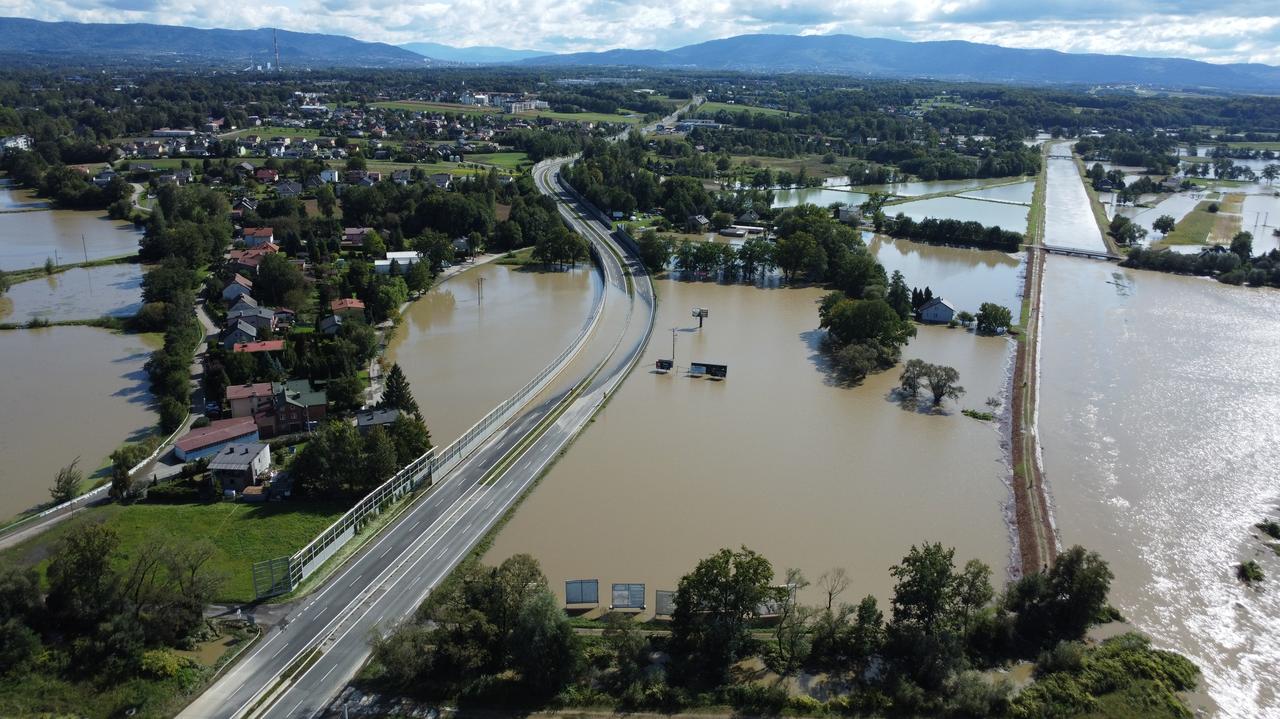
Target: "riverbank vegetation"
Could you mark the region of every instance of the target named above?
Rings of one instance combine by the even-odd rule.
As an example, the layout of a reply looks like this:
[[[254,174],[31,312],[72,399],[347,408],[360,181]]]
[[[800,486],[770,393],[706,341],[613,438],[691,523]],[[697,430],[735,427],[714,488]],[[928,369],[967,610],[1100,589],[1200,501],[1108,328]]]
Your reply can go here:
[[[1274,250],[1258,255],[1252,254],[1252,235],[1248,232],[1239,232],[1233,237],[1229,247],[1218,245],[1208,247],[1195,254],[1178,253],[1165,249],[1134,248],[1120,265],[1126,267],[1172,273],[1213,277],[1224,283],[1238,285],[1280,287],[1280,250]]]
[[[11,715],[76,714],[100,718],[138,713],[149,716],[174,712],[184,697],[205,684],[214,670],[180,653],[217,636],[222,629],[204,621],[203,608],[217,593],[223,578],[210,568],[211,546],[206,540],[177,539],[185,534],[156,535],[127,553],[122,550],[119,536],[111,527],[84,522],[62,536],[43,573],[5,565],[0,573],[0,713]]]
[[[1086,629],[1110,616],[1106,601],[1112,575],[1105,562],[1080,547],[1070,548],[1046,572],[1025,577],[997,593],[988,567],[974,560],[957,567],[954,551],[935,543],[914,547],[891,571],[896,581],[889,606],[882,610],[875,596],[844,603],[849,577],[837,569],[818,579],[824,598],[816,607],[802,604],[797,597],[810,583],[795,569],[778,578],[768,560],[748,549],[722,550],[703,560],[678,583],[671,620],[640,624],[629,615],[614,612],[603,622],[571,621],[560,607],[535,559],[517,554],[492,569],[469,559],[429,597],[412,619],[374,643],[372,659],[355,682],[361,690],[500,710],[589,707],[666,713],[722,707],[753,715],[1060,717],[1124,717],[1141,707],[1143,717],[1190,717],[1175,692],[1194,689],[1199,672],[1185,657],[1152,648],[1141,635],[1127,634],[1096,644],[1084,642]],[[1034,662],[1033,681],[1021,688],[1000,677],[1000,670],[1017,662]],[[808,691],[790,679],[800,674],[825,677]],[[604,627],[598,636],[587,624]]]
[[[984,226],[979,222],[948,219],[926,218],[918,222],[900,212],[895,216],[884,220],[882,231],[892,237],[927,243],[971,247],[1010,253],[1019,251],[1024,238],[1021,233],[1003,229],[998,226]]]

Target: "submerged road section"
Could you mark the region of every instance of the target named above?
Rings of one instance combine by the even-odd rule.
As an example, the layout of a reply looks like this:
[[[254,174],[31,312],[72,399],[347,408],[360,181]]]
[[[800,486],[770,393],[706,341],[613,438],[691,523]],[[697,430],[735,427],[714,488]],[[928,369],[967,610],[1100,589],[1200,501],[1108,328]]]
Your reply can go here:
[[[358,670],[370,653],[368,638],[412,614],[418,605],[534,483],[584,426],[637,362],[652,332],[655,305],[652,285],[640,262],[594,213],[559,184],[558,173],[568,159],[540,163],[533,172],[539,190],[555,198],[566,221],[599,251],[605,276],[605,304],[595,329],[578,354],[525,410],[464,461],[336,572],[316,593],[302,600],[293,612],[270,629],[255,648],[179,715],[188,718],[309,717],[321,711]]]

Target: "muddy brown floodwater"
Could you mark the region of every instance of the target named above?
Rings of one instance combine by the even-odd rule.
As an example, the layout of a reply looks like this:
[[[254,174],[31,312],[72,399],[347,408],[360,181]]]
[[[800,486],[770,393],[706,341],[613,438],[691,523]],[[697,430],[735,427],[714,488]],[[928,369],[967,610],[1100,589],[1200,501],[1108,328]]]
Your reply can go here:
[[[410,305],[388,349],[388,360],[401,364],[437,446],[447,445],[532,378],[572,342],[586,322],[596,295],[602,290],[598,274],[587,265],[565,272],[550,272],[487,263],[444,282]]]
[[[1110,601],[1138,628],[1150,634],[1156,644],[1186,654],[1200,666],[1220,717],[1280,717],[1280,592],[1274,591],[1273,577],[1280,576],[1280,560],[1258,537],[1253,525],[1268,515],[1275,517],[1280,496],[1280,410],[1280,291],[1226,286],[1210,280],[1122,269],[1108,263],[1054,256],[1047,259],[1044,283],[1039,424],[1047,482],[1055,499],[1057,523],[1065,544],[1081,544],[1100,552],[1115,572]],[[1267,576],[1263,591],[1247,588],[1234,578],[1234,565],[1246,559],[1257,559]]]
[[[132,223],[109,220],[104,212],[44,209],[32,211],[6,212],[2,210],[38,207],[47,207],[47,203],[33,197],[29,191],[14,188],[8,180],[0,180],[0,270],[12,270],[42,266],[48,258],[60,263],[71,263],[125,255],[136,254],[142,233]]]
[[[152,428],[155,420],[144,364],[158,343],[150,336],[120,334],[87,327],[59,327],[44,329],[0,332],[0,363],[7,377],[0,386],[4,412],[0,412],[0,520],[50,500],[48,491],[59,468],[80,456],[80,467],[88,477],[117,446]]]
[[[663,280],[656,283],[660,300],[657,329],[639,366],[587,430],[539,484],[497,538],[487,561],[526,551],[538,558],[557,593],[568,579],[598,578],[605,593],[612,582],[646,582],[650,603],[655,589],[670,589],[698,560],[720,548],[746,545],[768,556],[780,576],[788,566],[801,568],[812,581],[830,567],[844,566],[854,579],[845,600],[871,593],[887,598],[892,583],[887,570],[915,543],[934,540],[957,547],[959,557],[983,559],[1003,578],[1011,550],[1001,509],[1007,500],[1007,470],[995,426],[961,416],[960,407],[984,408],[984,399],[1001,393],[1010,343],[943,328],[923,327],[904,355],[956,366],[969,393],[942,416],[902,408],[890,398],[898,372],[879,373],[855,388],[833,385],[818,354],[817,301],[824,292],[817,289],[761,289],[749,286]],[[726,363],[730,374],[725,382],[651,373],[654,360],[671,356],[671,328],[676,327],[676,361],[684,368],[692,361]],[[712,313],[701,333],[689,314],[693,306],[708,307]]]

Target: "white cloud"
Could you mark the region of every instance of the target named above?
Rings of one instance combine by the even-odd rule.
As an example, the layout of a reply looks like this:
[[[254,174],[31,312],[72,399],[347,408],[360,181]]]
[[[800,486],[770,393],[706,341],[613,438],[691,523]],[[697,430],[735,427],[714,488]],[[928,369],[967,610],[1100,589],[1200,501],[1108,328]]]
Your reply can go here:
[[[454,45],[496,45],[564,51],[600,50],[621,47],[662,49],[745,33],[849,34],[917,40],[961,40],[1066,51],[1185,57],[1216,62],[1260,62],[1280,65],[1280,6],[1255,0],[1222,0],[1211,4],[1190,0],[1131,0],[1127,5],[1108,0],[815,0],[428,0],[417,4],[393,0],[267,0],[261,3],[134,0],[0,0],[0,15],[100,22],[139,21],[207,27],[245,28],[275,26],[292,30],[341,34],[381,42],[433,41]]]

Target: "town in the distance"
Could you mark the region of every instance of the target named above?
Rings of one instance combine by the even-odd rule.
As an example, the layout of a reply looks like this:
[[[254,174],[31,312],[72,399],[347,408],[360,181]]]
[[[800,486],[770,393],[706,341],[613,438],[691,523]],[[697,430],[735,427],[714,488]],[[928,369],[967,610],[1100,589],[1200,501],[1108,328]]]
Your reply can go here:
[[[1195,60],[1144,56],[1146,40],[1105,55],[967,43],[915,41],[918,23],[887,39],[821,33],[708,35],[705,42],[658,51],[599,42],[545,35],[452,46],[300,32],[48,21],[100,17],[92,2],[79,14],[0,19],[0,601],[0,716],[219,719],[393,717],[1006,717],[1012,719],[1248,719],[1280,716],[1280,402],[1280,68],[1251,41]],[[390,27],[387,36],[439,39],[438,28]],[[324,3],[316,26],[345,17]],[[566,52],[507,50],[536,43]]]

